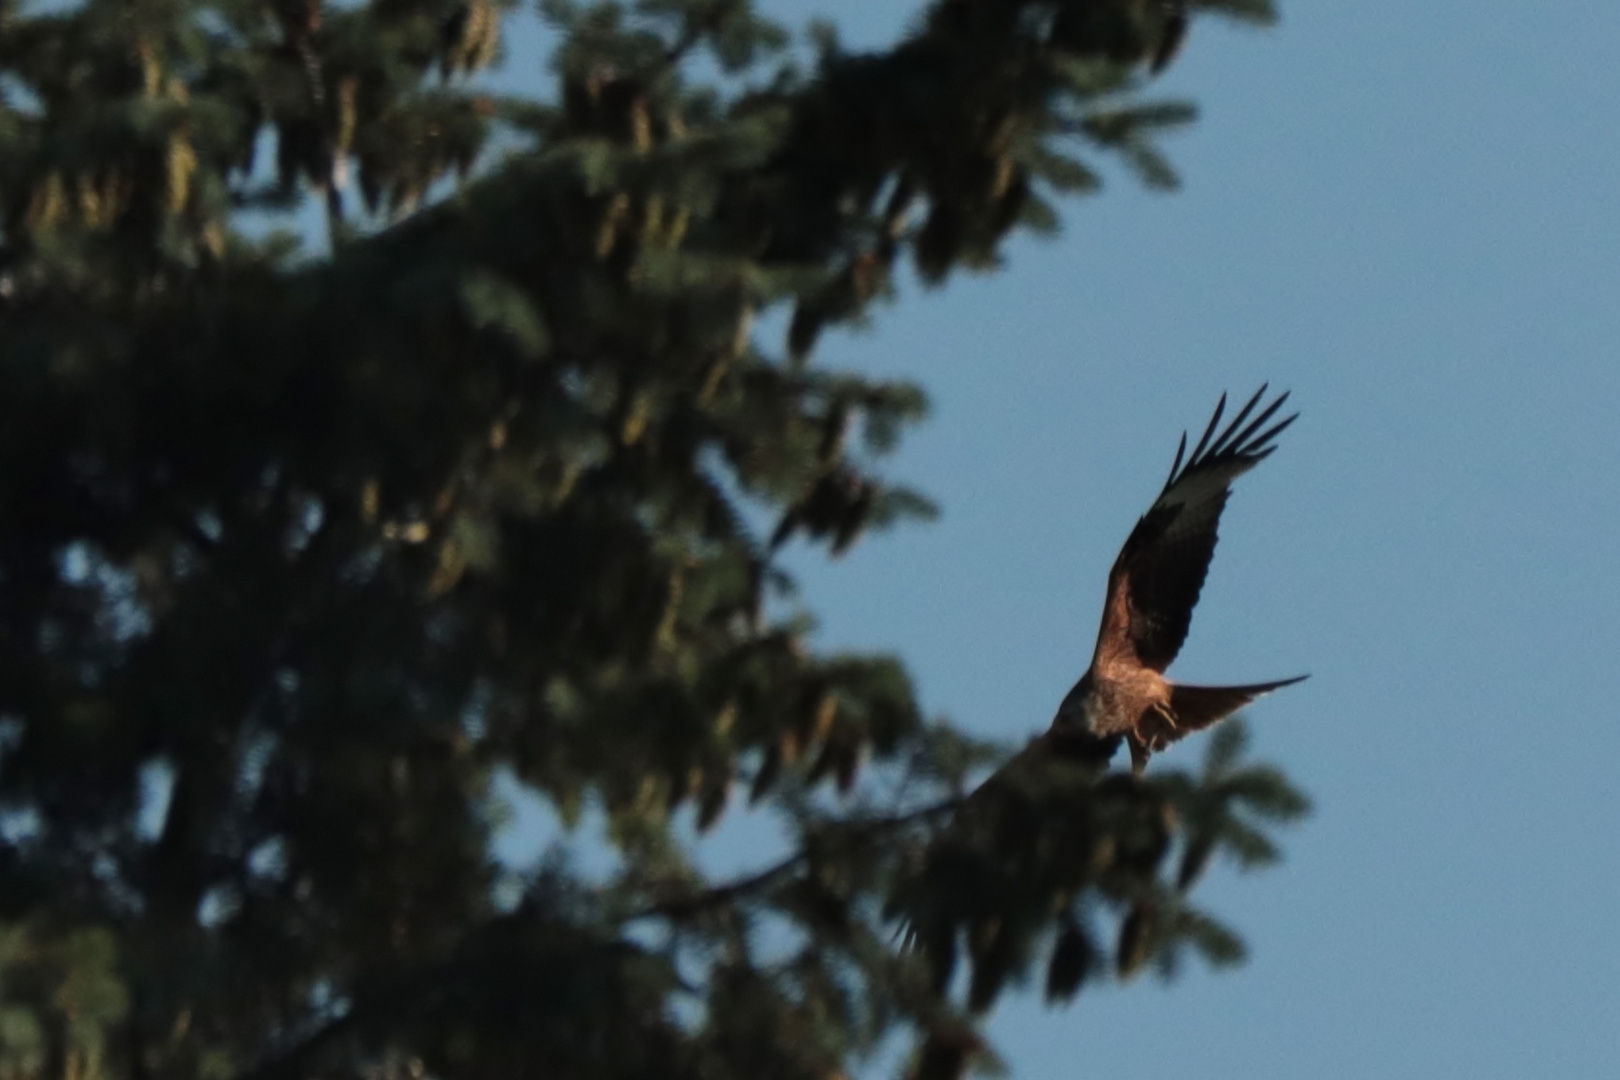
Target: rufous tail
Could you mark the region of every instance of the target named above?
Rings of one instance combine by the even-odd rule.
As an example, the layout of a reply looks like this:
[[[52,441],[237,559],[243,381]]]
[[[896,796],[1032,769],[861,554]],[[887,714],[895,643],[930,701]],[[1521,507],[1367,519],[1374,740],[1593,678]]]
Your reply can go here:
[[[1270,682],[1239,686],[1211,687],[1180,684],[1172,684],[1170,706],[1175,718],[1176,727],[1183,733],[1204,729],[1245,706],[1257,698],[1283,687],[1303,681],[1308,675]]]

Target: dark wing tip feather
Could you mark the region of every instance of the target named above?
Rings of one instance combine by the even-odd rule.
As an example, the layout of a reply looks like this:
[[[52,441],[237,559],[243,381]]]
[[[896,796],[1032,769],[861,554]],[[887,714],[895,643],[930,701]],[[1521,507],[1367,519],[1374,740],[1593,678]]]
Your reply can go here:
[[[1170,474],[1163,490],[1168,491],[1187,474],[1199,468],[1234,461],[1260,462],[1274,450],[1273,441],[1299,417],[1297,411],[1269,427],[1263,428],[1289,399],[1291,392],[1284,391],[1251,420],[1250,415],[1261,401],[1269,387],[1267,382],[1250,398],[1211,443],[1224,412],[1227,396],[1223,393],[1208,425],[1191,454],[1182,460],[1187,438],[1184,432]]]
[[[1210,449],[1210,454],[1214,456],[1219,455],[1226,447],[1242,442],[1245,434],[1251,433],[1257,425],[1264,422],[1286,399],[1286,393],[1264,411],[1239,435],[1239,429],[1262,398],[1269,384],[1263,384],[1260,390],[1243,406],[1238,415],[1233,418],[1214,445]]]
[[[1227,399],[1227,394],[1223,392],[1209,423],[1200,439],[1196,445],[1187,464],[1191,467],[1192,462],[1197,460],[1203,453],[1223,414]]]
[[[1210,455],[1218,455],[1225,446],[1233,440],[1233,435],[1244,422],[1264,395],[1270,383],[1263,383],[1259,391],[1245,403],[1236,416],[1234,416],[1222,434],[1210,448]]]
[[[1269,455],[1275,448],[1273,441],[1297,419],[1300,414],[1296,412],[1288,416],[1252,440],[1252,445],[1257,448],[1263,448],[1263,452]]]
[[[1166,488],[1174,480],[1181,465],[1187,444],[1187,434],[1184,430],[1178,444],[1178,448],[1167,479]]]
[[[1232,445],[1241,445],[1246,444],[1254,446],[1260,445],[1259,441],[1251,441],[1251,437],[1270,420],[1287,400],[1288,394],[1284,393],[1233,438]]]

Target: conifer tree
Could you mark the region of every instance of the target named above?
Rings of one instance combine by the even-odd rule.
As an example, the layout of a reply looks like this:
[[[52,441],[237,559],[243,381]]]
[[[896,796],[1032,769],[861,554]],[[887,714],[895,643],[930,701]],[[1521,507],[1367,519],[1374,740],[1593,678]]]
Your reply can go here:
[[[978,1027],[1008,986],[1034,976],[1052,999],[1196,951],[1217,964],[1240,959],[1241,943],[1188,899],[1211,857],[1259,866],[1277,857],[1268,826],[1303,813],[1304,801],[1275,770],[1245,762],[1239,726],[1215,734],[1203,773],[1134,775],[1056,761],[1007,771],[970,797],[1001,753],[921,711],[895,657],[817,652],[776,552],[793,537],[840,554],[866,530],[930,511],[925,498],[885,480],[875,463],[925,408],[921,388],[816,366],[820,334],[877,312],[907,258],[926,283],[994,268],[1012,231],[1054,229],[1058,197],[1097,189],[1096,160],[1113,154],[1155,188],[1176,183],[1154,137],[1192,114],[1143,90],[1197,16],[1269,21],[1270,0],[935,0],[892,49],[852,53],[826,27],[796,38],[741,0],[545,1],[558,40],[554,91],[531,100],[493,95],[478,74],[500,57],[507,0],[0,0],[0,1076],[22,1080],[304,1080],[315,1077],[797,1078],[849,1075],[877,1048],[905,1044],[916,1080],[950,1080],[990,1056]],[[618,861],[604,880],[557,862],[517,875],[491,857],[498,776],[509,775],[568,820],[601,814]],[[733,879],[704,874],[690,839],[746,802],[789,823],[780,859]],[[755,332],[756,316],[791,310],[785,342]],[[323,245],[293,239],[312,206],[325,222]]]

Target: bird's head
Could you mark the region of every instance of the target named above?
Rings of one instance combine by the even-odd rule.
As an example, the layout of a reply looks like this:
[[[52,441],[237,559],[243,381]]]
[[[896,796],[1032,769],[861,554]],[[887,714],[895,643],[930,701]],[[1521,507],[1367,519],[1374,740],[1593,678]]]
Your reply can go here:
[[[1105,768],[1123,739],[1119,733],[1102,734],[1098,733],[1095,713],[1099,709],[1092,676],[1089,670],[1065,696],[1050,729],[1041,740],[1047,750],[1067,760]]]
[[[1093,711],[1095,700],[1093,674],[1088,670],[1063,698],[1053,722],[1055,728],[1088,732],[1093,730]]]

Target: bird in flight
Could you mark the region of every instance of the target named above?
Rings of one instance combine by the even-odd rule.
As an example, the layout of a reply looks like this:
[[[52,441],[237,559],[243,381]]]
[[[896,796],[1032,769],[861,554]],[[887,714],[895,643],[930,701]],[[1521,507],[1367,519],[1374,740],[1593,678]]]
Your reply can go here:
[[[1063,743],[1074,737],[1103,746],[1109,757],[1122,737],[1129,746],[1134,770],[1141,773],[1150,755],[1190,733],[1208,727],[1265,694],[1307,677],[1236,686],[1195,686],[1171,682],[1163,675],[1184,643],[1216,545],[1219,520],[1234,480],[1274,452],[1274,439],[1298,417],[1296,413],[1272,422],[1289,396],[1285,392],[1251,418],[1268,390],[1264,385],[1216,436],[1227,401],[1223,394],[1211,420],[1190,456],[1186,456],[1187,436],[1183,433],[1165,488],[1131,532],[1110,571],[1103,615],[1091,665],[1061,702],[1048,737]]]

